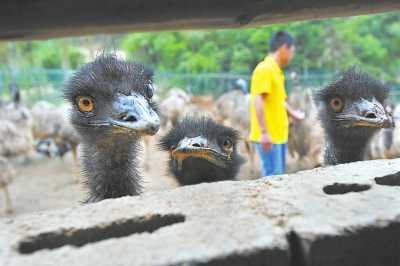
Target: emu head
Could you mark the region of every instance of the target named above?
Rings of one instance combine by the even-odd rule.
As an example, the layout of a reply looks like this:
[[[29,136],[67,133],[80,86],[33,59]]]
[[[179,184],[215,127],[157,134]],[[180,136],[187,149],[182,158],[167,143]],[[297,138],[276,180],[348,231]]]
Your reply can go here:
[[[370,136],[380,128],[384,128],[393,127],[393,120],[390,114],[384,108],[389,89],[383,84],[369,75],[353,67],[343,73],[340,78],[317,93],[316,97],[316,101],[319,106],[319,117],[327,135],[331,137],[337,137],[341,138]]]
[[[160,146],[163,150],[168,151],[170,155],[169,162],[169,170],[178,180],[182,185],[195,184],[205,182],[211,182],[221,180],[229,180],[234,178],[243,162],[242,158],[237,152],[239,133],[234,129],[218,124],[209,118],[196,118],[186,117],[181,121],[164,136],[160,139]]]
[[[139,136],[145,134],[153,135],[158,131],[160,122],[155,106],[152,101],[153,92],[152,77],[152,71],[139,63],[119,60],[115,56],[109,55],[102,55],[92,62],[87,64],[77,71],[67,84],[64,90],[64,96],[72,104],[72,110],[70,119],[79,134],[83,137],[88,140],[99,137],[110,136]]]

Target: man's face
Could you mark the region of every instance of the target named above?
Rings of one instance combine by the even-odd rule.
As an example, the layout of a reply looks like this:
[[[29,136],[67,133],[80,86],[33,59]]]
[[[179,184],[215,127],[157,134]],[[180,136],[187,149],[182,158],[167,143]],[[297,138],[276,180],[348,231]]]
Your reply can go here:
[[[295,45],[289,46],[286,44],[283,45],[283,46],[279,48],[280,61],[281,61],[282,66],[284,66],[288,65],[294,56],[295,52]]]

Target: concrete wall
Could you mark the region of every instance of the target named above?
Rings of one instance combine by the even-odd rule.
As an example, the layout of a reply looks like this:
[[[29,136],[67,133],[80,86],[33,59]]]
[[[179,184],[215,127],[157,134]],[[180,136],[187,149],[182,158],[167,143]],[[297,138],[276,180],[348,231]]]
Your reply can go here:
[[[400,266],[400,177],[399,171],[400,159],[394,160],[369,161],[316,169],[295,174],[250,181],[224,182],[184,187],[169,191],[145,193],[141,196],[127,197],[69,209],[34,214],[0,221],[0,266],[53,265],[98,265],[275,265],[342,265],[375,266],[379,265]]]

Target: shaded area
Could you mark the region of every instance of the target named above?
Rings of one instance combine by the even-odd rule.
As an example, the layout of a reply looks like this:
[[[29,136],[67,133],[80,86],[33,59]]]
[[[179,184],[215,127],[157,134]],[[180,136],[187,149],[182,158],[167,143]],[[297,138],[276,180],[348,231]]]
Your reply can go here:
[[[400,265],[400,238],[395,236],[400,236],[400,222],[395,222],[383,228],[379,227],[370,227],[354,231],[348,231],[339,236],[327,236],[321,237],[310,244],[307,240],[303,240],[303,245],[309,245],[310,247],[307,256],[307,265],[314,266],[335,266],[339,265],[344,266],[365,266],[369,265],[392,266],[396,266]]]
[[[341,183],[334,183],[334,184],[323,187],[324,194],[325,193],[329,195],[342,194],[344,194],[352,192],[360,192],[368,190],[372,187],[371,186],[366,184],[359,184],[355,183],[351,184]]]
[[[68,229],[57,232],[44,233],[30,238],[20,242],[18,249],[21,254],[29,254],[42,249],[54,249],[65,245],[82,246],[86,244],[101,241],[107,239],[125,237],[134,234],[146,232],[153,232],[160,228],[177,223],[185,222],[185,217],[182,215],[173,214],[165,215],[160,215],[156,214],[156,215],[142,217],[126,220],[114,221],[113,223],[106,225],[100,225],[97,227],[83,229],[69,230]]]
[[[376,177],[375,180],[376,184],[380,185],[391,186],[400,186],[400,172],[398,172],[396,173],[387,175],[380,177]]]
[[[81,1],[75,0],[67,1],[55,0],[29,1],[22,2],[9,0],[4,2],[0,11],[0,39],[48,38],[52,37],[104,32],[143,31],[173,29],[238,27],[246,25],[255,25],[293,20],[312,19],[327,17],[356,15],[400,9],[400,3],[396,0],[383,0],[379,1],[367,0],[349,0],[303,1],[299,0],[285,1],[260,0],[238,1],[221,0],[217,1],[209,0],[198,1],[176,0],[165,1],[161,0],[145,0],[129,1],[125,0],[111,1],[101,1],[89,0]]]
[[[352,230],[345,231],[342,235],[330,236],[320,236],[314,240],[309,240],[306,234],[293,231],[287,234],[287,240],[289,244],[289,252],[277,250],[257,250],[253,252],[239,254],[235,254],[222,258],[217,258],[207,262],[201,263],[194,263],[193,265],[279,265],[306,266],[365,266],[370,265],[391,266],[400,265],[400,255],[398,251],[400,248],[400,239],[393,239],[393,236],[399,235],[400,231],[400,223],[396,222],[388,225],[384,228],[378,227],[368,227],[352,231]]]
[[[272,249],[265,248],[237,254],[234,253],[222,258],[216,258],[206,262],[197,263],[189,262],[188,265],[209,266],[243,266],[241,265],[254,266],[268,265],[279,266],[284,266],[289,265],[289,256],[286,250]],[[183,265],[187,265],[184,262]]]
[[[302,244],[300,236],[294,231],[292,231],[286,235],[288,243],[289,241],[290,257],[290,265],[295,266],[306,266],[306,255],[305,248]]]

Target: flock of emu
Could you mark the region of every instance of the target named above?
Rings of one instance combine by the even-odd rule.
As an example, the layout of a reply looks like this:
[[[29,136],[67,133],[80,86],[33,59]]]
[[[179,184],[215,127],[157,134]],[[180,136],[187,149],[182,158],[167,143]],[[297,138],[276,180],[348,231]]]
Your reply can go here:
[[[102,55],[76,72],[64,87],[64,97],[69,104],[69,109],[61,109],[59,113],[52,111],[42,104],[36,113],[33,107],[30,114],[16,102],[2,105],[0,115],[0,130],[11,136],[15,135],[19,141],[30,138],[41,139],[36,145],[37,151],[53,156],[61,156],[71,149],[76,157],[78,143],[81,148],[81,174],[88,189],[88,196],[85,202],[93,202],[130,195],[138,195],[141,191],[141,175],[138,161],[140,142],[157,133],[160,127],[170,123],[168,131],[164,133],[159,142],[159,148],[169,154],[168,168],[170,173],[182,185],[188,185],[234,179],[244,161],[244,157],[240,153],[247,153],[253,169],[254,165],[254,152],[246,139],[248,127],[248,97],[239,97],[236,91],[227,92],[215,104],[210,97],[191,97],[189,107],[187,94],[172,90],[165,100],[156,105],[151,70],[139,63],[120,60],[111,55]],[[356,161],[364,159],[373,136],[381,128],[392,128],[394,125],[392,115],[386,110],[386,100],[389,90],[385,85],[359,70],[353,68],[343,73],[341,77],[321,90],[312,98],[309,94],[307,112],[316,106],[325,141],[324,164],[336,164]],[[12,177],[12,167],[5,157],[10,157],[17,149],[18,141],[3,141],[0,151],[0,187],[5,194],[9,212],[11,208],[7,185]],[[318,118],[309,113],[305,122],[309,126],[307,134],[311,135],[309,139],[297,137],[302,143],[289,140],[289,146],[299,154],[298,161],[306,154],[319,154],[318,149],[313,150],[312,133],[316,125],[312,120]],[[302,134],[300,129],[294,123],[291,127],[291,132]],[[24,133],[23,126],[33,130],[27,130],[32,135],[18,136]],[[9,118],[14,112],[18,118]],[[307,144],[307,152],[301,150]],[[17,126],[22,121],[26,124]],[[65,117],[68,112],[68,121]]]

